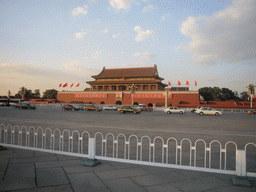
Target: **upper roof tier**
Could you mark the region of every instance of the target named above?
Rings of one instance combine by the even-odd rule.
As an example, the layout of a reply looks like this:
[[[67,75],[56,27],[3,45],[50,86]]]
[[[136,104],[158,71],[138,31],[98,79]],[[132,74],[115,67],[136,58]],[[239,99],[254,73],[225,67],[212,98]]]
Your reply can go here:
[[[157,67],[155,64],[154,67],[149,67],[131,68],[121,68],[111,69],[107,69],[104,67],[100,74],[92,76],[92,78],[97,79],[113,78],[117,78],[140,77],[155,77],[155,78],[163,80],[163,78],[160,78],[158,75]]]

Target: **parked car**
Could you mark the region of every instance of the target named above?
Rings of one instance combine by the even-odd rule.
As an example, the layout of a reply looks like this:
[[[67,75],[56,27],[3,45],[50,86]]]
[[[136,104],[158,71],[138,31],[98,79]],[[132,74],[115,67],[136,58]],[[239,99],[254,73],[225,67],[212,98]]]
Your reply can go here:
[[[196,113],[196,111],[200,109],[201,107],[202,109],[202,106],[198,106],[198,107],[192,110],[191,111],[191,112]]]
[[[112,110],[116,111],[118,108],[116,106],[110,105],[112,106],[105,106],[104,105],[103,110]]]
[[[213,115],[217,116],[222,115],[222,112],[211,108],[209,107],[203,107],[199,109],[195,112],[198,114],[202,116],[202,115],[206,114]]]
[[[175,107],[171,107],[164,109],[164,112],[168,114],[175,113],[184,114],[186,111],[183,109],[182,109]]]
[[[152,107],[148,107],[144,104],[139,104],[138,107],[141,111],[151,111],[149,112],[153,111],[153,108]]]
[[[72,105],[78,110],[84,110],[84,107],[87,105],[83,104],[75,104],[77,105]]]
[[[31,109],[35,110],[37,108],[35,106],[28,102],[21,102],[23,103],[19,103],[16,107],[16,108],[23,109]]]
[[[122,106],[118,108],[118,112],[123,113],[129,112],[132,113],[137,114],[141,113],[141,110],[137,108],[130,106]]]
[[[11,106],[11,105],[6,102],[1,102],[0,105],[0,107]]]
[[[99,107],[95,105],[86,105],[84,108],[84,110],[89,111],[101,111],[103,110]]]
[[[79,109],[73,105],[67,104],[69,105],[64,105],[62,108],[63,111],[67,110],[66,111],[70,110],[74,111],[78,111]]]
[[[247,112],[249,114],[256,114],[256,109],[253,109]]]

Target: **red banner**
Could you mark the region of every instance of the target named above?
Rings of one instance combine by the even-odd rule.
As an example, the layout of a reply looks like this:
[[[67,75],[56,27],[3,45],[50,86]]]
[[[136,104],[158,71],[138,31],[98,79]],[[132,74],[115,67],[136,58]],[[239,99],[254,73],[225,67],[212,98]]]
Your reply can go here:
[[[134,93],[133,98],[165,98],[165,95],[161,94],[135,94]]]
[[[80,98],[107,98],[107,94],[75,94],[75,97]]]

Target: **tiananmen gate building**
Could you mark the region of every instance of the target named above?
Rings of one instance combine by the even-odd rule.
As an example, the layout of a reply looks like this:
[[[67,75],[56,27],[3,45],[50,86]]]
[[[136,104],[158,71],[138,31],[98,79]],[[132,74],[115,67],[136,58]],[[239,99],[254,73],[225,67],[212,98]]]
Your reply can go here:
[[[102,71],[97,75],[91,77],[95,80],[86,82],[90,85],[90,88],[86,88],[84,91],[66,91],[58,92],[57,99],[62,102],[69,103],[88,103],[112,105],[133,105],[144,104],[147,106],[153,106],[160,107],[165,106],[168,102],[168,106],[185,107],[194,107],[198,106],[199,102],[199,91],[189,91],[189,87],[177,87],[167,88],[168,85],[163,83],[164,78],[160,77],[157,70],[157,64],[152,67],[126,68],[106,69],[104,66]],[[131,90],[132,86],[135,90],[134,94],[131,94]]]

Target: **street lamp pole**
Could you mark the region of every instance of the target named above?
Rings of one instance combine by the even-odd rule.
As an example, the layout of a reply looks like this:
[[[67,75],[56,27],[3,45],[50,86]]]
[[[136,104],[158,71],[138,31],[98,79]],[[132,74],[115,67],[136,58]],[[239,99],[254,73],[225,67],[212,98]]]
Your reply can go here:
[[[247,86],[245,87],[248,88],[248,96],[249,96],[251,101],[250,102],[250,107],[252,110],[252,100],[254,93],[255,95],[254,87],[256,87],[256,86],[255,86],[251,83]]]
[[[136,87],[133,83],[130,87],[129,85],[131,96],[132,94],[132,107],[133,105],[133,95],[135,94],[137,87],[137,85]]]

